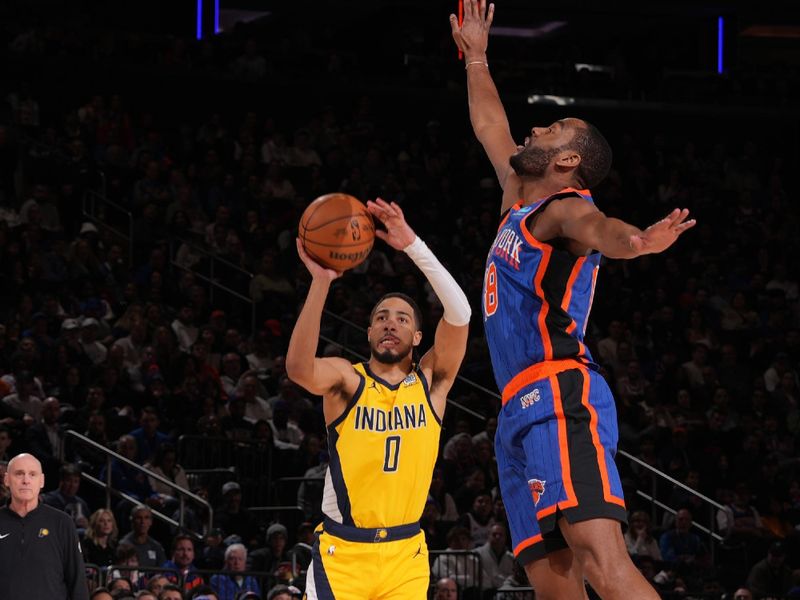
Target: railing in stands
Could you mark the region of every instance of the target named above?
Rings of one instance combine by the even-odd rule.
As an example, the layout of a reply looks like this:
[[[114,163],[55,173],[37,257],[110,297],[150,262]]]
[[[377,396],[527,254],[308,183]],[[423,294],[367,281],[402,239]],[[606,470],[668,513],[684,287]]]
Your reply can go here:
[[[207,529],[211,529],[213,525],[213,508],[208,501],[164,477],[134,462],[106,447],[74,431],[66,431],[63,443],[70,439],[75,443],[88,446],[104,454],[105,458],[105,482],[86,473],[82,473],[82,478],[103,489],[106,495],[106,508],[110,509],[112,495],[122,498],[136,505],[143,502],[117,489],[112,486],[112,461],[116,461],[136,470],[166,486],[170,487],[176,494],[179,505],[178,522],[169,516],[151,507],[154,517],[174,526],[184,528],[185,504],[187,499],[192,501],[204,507],[207,512]],[[198,537],[203,537],[195,532],[191,532]]]
[[[724,538],[712,530],[715,522],[715,511],[724,510],[724,506],[656,468],[627,452],[621,449],[616,453],[626,458],[631,462],[649,471],[660,478],[688,492],[709,506],[709,519],[710,529],[692,520],[692,526],[708,535],[711,539],[710,550],[712,563],[714,562],[716,549],[714,541],[722,543]],[[656,499],[656,480],[653,479],[653,491],[649,494],[641,490],[636,490],[637,495],[649,501],[653,507],[653,517],[655,517],[655,506],[674,515],[677,513],[677,509],[661,502]]]
[[[429,553],[429,560],[431,564],[431,586],[435,585],[436,581],[445,577],[453,579],[458,586],[460,598],[481,598],[483,571],[479,554],[471,550],[447,550],[437,551],[432,549]]]
[[[223,292],[249,306],[250,312],[250,324],[252,333],[256,331],[256,303],[248,296],[244,295],[220,282],[217,276],[220,265],[245,277],[250,280],[254,277],[253,273],[221,257],[216,253],[205,248],[189,240],[181,238],[170,238],[170,263],[176,268],[193,273],[197,277],[211,286],[210,291],[210,300],[213,304],[215,289]],[[187,251],[201,256],[208,261],[209,270],[208,274],[203,273],[189,265],[180,262],[178,255],[182,247],[186,247]]]
[[[134,258],[134,225],[132,213],[124,207],[110,200],[101,193],[89,190],[85,192],[82,201],[82,209],[83,215],[100,228],[106,228],[127,244],[128,264],[132,267]]]
[[[195,473],[197,477],[211,478],[215,483],[221,484],[235,478],[242,486],[244,504],[257,504],[267,500],[272,474],[272,455],[271,448],[262,442],[247,440],[236,440],[224,437],[210,437],[199,435],[183,435],[178,438],[177,450],[179,463],[190,473]]]

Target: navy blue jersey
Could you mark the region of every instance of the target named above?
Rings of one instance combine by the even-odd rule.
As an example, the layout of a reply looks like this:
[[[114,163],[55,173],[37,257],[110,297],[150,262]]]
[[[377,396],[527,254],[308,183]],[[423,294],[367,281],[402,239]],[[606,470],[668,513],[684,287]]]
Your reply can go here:
[[[543,242],[536,239],[528,229],[526,220],[538,210],[542,210],[550,201],[570,196],[578,196],[593,204],[593,199],[588,191],[569,188],[528,206],[513,205],[501,224],[487,259],[483,290],[483,313],[485,330],[498,389],[503,392],[510,382],[527,368],[544,361],[574,359],[584,363],[593,363],[590,352],[583,342],[593,297],[601,254],[595,251],[587,256],[576,256],[558,245],[557,241]]]

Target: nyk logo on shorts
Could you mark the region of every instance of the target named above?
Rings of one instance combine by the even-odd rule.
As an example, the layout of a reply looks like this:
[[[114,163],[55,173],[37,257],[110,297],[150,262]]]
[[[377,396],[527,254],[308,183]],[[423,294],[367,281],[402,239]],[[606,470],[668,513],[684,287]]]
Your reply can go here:
[[[528,485],[532,495],[535,507],[537,506],[545,490],[545,485],[546,481],[537,479],[528,480]]]
[[[537,388],[525,395],[520,398],[521,408],[525,409],[531,406],[536,402],[540,401],[541,397],[540,390]]]

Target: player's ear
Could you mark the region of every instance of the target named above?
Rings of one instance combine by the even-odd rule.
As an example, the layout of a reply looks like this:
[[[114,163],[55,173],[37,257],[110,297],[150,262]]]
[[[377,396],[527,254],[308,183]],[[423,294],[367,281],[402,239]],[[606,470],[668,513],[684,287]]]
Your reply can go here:
[[[45,476],[43,472],[41,480],[41,484],[40,489],[43,489],[45,485]]]
[[[573,150],[565,150],[555,161],[556,166],[566,169],[573,169],[578,167],[581,161],[581,156]]]
[[[416,347],[420,344],[422,337],[422,331],[419,330],[414,333],[413,341],[412,343],[414,347]]]

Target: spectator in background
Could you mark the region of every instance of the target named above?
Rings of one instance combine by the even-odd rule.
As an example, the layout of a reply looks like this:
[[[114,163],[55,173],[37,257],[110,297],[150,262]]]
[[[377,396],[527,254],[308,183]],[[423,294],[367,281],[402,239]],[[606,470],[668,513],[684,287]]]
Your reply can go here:
[[[740,482],[732,495],[732,499],[721,509],[716,513],[717,523],[720,534],[735,541],[750,543],[765,536],[769,533],[763,525],[758,510],[750,504],[751,494],[746,484]],[[730,499],[730,491],[727,495]]]
[[[254,577],[250,576],[236,575],[235,573],[245,572],[247,552],[245,545],[236,543],[227,547],[225,551],[225,570],[233,573],[221,574],[212,576],[210,582],[211,587],[215,590],[220,600],[235,600],[242,591],[250,591],[260,594],[260,587]]]
[[[118,532],[116,521],[112,512],[106,509],[100,509],[91,514],[82,545],[83,552],[85,561],[102,567],[115,564]]]
[[[138,564],[143,567],[160,566],[166,562],[166,556],[162,545],[156,540],[148,535],[153,523],[152,510],[146,506],[138,505],[133,508],[130,515],[132,530],[120,540],[120,544],[127,544],[133,546],[138,556]]]
[[[42,495],[42,503],[67,513],[71,516],[77,528],[81,531],[89,526],[88,518],[90,511],[88,504],[78,495],[81,479],[81,472],[74,464],[64,464],[59,471],[59,484],[57,489]]]
[[[792,585],[792,569],[784,563],[786,551],[783,542],[776,542],[771,545],[765,558],[755,564],[751,569],[747,577],[747,586],[756,599],[771,597],[782,597],[786,595]]]
[[[41,419],[26,429],[25,436],[28,450],[42,461],[46,476],[55,475],[61,463],[64,438],[64,428],[59,422],[61,411],[59,399],[51,396],[46,399],[42,406]]]
[[[452,496],[447,490],[443,474],[443,470],[441,466],[436,466],[434,469],[431,483],[429,491],[431,498],[437,503],[439,512],[439,520],[447,522],[455,522],[458,518],[459,514],[454,500]]]
[[[138,568],[139,566],[138,556],[135,548],[128,544],[120,543],[117,547],[116,554],[113,565],[120,567],[109,572],[109,577],[116,578],[124,578],[132,582],[135,588],[140,589],[144,586],[146,579],[145,575],[139,572]]]
[[[13,441],[10,428],[4,423],[0,422],[0,462],[7,462],[13,456],[9,451]]]
[[[172,558],[161,565],[164,569],[171,569],[178,572],[183,580],[183,590],[188,592],[203,584],[203,578],[196,571],[194,564],[195,551],[194,542],[190,536],[183,534],[179,534],[173,539],[172,552]],[[174,583],[178,579],[172,574],[167,574],[167,578]]]
[[[142,465],[152,460],[161,446],[169,440],[169,436],[159,431],[160,421],[158,414],[157,409],[151,406],[147,406],[142,409],[139,423],[140,427],[130,432],[130,436],[135,439],[137,446],[136,461]]]
[[[86,355],[93,365],[97,366],[105,362],[108,352],[107,348],[97,339],[99,328],[99,323],[97,319],[93,318],[86,318],[81,322],[80,342],[83,353]]]
[[[471,539],[475,546],[481,545],[487,541],[489,537],[489,532],[491,528],[495,523],[493,516],[493,505],[491,497],[488,493],[480,493],[474,499],[471,509],[462,516],[461,523],[469,529]]]
[[[185,600],[184,594],[180,587],[174,584],[165,584],[158,596],[159,600]]]
[[[514,566],[514,557],[507,547],[507,534],[505,526],[500,524],[495,524],[490,528],[488,541],[475,549],[479,557],[482,570],[482,589],[487,590],[499,588],[507,578],[513,574]]]
[[[451,553],[438,556],[435,560],[432,567],[432,574],[436,579],[448,578],[453,579],[461,590],[480,587],[481,565],[478,557],[471,553],[464,552],[474,548],[468,528],[457,526],[450,529],[447,535],[447,544],[446,552]]]
[[[151,488],[147,477],[143,472],[136,468],[115,458],[111,462],[111,481],[114,488],[131,496],[136,500],[156,506],[161,504],[159,497]],[[130,435],[122,435],[117,442],[117,452],[123,457],[136,463],[137,451],[136,439]],[[99,478],[104,481],[106,476],[106,465],[101,470]]]
[[[171,328],[177,339],[179,349],[186,354],[190,353],[192,347],[198,339],[199,335],[199,330],[194,324],[194,312],[192,306],[187,304],[181,307],[178,312],[177,317],[171,322]]]
[[[457,600],[458,596],[458,586],[453,578],[445,577],[438,580],[435,585],[434,600]]]
[[[274,575],[279,572],[282,579],[291,579],[290,567],[291,561],[287,548],[288,533],[286,527],[278,523],[273,523],[266,531],[266,547],[258,549],[250,554],[250,565],[248,570],[266,572]]]
[[[257,535],[257,521],[251,512],[242,505],[242,494],[241,487],[237,482],[229,481],[222,486],[222,505],[214,511],[214,525],[220,528],[228,535],[236,535],[248,543]]]
[[[636,511],[630,516],[629,526],[624,536],[628,553],[635,557],[642,556],[648,556],[657,562],[662,560],[661,552],[658,543],[652,535],[650,525],[650,519],[648,515],[645,511]]]
[[[269,421],[272,417],[272,408],[266,400],[258,395],[259,381],[255,375],[247,375],[241,378],[241,382],[238,387],[238,393],[245,403],[245,418],[254,423],[260,420]]]
[[[171,481],[182,488],[186,490],[190,489],[189,483],[184,470],[177,462],[177,453],[175,447],[170,444],[166,443],[161,445],[156,452],[151,463],[147,466],[155,473]],[[150,485],[155,492],[160,494],[166,498],[176,498],[178,495],[175,489],[153,478],[149,478]]]
[[[691,531],[692,515],[688,509],[680,509],[676,515],[674,529],[665,532],[660,536],[659,546],[663,560],[678,565],[698,565],[706,556],[705,548],[699,537]]]

